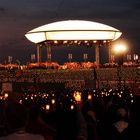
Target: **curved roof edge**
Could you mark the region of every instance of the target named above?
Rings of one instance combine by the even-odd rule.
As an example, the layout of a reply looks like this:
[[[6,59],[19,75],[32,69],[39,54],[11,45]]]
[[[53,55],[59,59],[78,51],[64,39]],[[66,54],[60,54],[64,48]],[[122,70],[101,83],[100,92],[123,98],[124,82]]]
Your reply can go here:
[[[26,38],[32,42],[37,43],[38,43],[51,40],[114,40],[118,39],[121,35],[122,33],[117,29],[113,27],[100,23],[90,21],[80,20],[68,20],[64,21],[60,21],[47,24],[36,28],[30,31],[25,34]]]

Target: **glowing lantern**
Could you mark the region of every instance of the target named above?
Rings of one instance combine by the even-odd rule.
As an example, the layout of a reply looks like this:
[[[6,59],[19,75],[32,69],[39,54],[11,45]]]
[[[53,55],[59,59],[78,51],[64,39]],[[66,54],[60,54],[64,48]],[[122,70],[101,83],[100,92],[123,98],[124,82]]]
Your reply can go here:
[[[55,104],[55,100],[53,99],[51,100],[52,104]]]
[[[92,99],[92,95],[90,93],[88,96],[88,100],[91,100]]]
[[[82,101],[81,100],[81,92],[75,91],[73,97],[74,95],[75,100],[78,102]]]
[[[70,109],[71,108],[72,111],[74,109],[74,105],[71,105]]]
[[[47,104],[46,106],[46,110],[50,110],[50,105]]]

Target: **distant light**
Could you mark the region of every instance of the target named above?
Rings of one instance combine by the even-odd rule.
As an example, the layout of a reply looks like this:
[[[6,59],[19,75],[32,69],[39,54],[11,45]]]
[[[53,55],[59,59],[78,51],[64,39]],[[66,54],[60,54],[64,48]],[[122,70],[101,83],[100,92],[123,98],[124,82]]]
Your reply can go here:
[[[57,44],[59,42],[55,40],[54,43]]]
[[[75,100],[78,102],[82,101],[81,100],[81,92],[75,91],[73,97],[74,95]]]
[[[72,111],[74,109],[74,105],[71,105],[70,109],[71,108]]]
[[[91,100],[92,99],[92,95],[90,93],[88,96],[88,100]]]
[[[66,40],[62,42],[64,43],[65,44],[69,41]]]
[[[52,100],[52,104],[55,104],[55,100],[53,98]]]
[[[5,93],[4,96],[6,98],[8,98],[9,94],[8,96],[8,93]]]
[[[114,51],[117,53],[123,53],[127,51],[127,49],[126,45],[122,44],[117,45],[117,43],[114,47]]]
[[[19,102],[21,105],[23,101],[21,100]]]
[[[50,105],[46,105],[46,110],[49,110],[50,109]]]

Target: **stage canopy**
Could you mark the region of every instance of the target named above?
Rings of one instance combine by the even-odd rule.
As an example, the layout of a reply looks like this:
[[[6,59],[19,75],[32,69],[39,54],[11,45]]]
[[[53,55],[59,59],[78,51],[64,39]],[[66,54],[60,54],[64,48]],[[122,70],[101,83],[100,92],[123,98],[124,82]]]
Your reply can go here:
[[[118,39],[121,35],[122,33],[117,29],[107,25],[95,22],[90,21],[78,20],[67,20],[65,21],[61,21],[55,22],[41,26],[30,31],[25,34],[26,38],[32,42],[38,44],[36,43],[48,42],[50,41],[55,43],[57,41],[112,41]]]

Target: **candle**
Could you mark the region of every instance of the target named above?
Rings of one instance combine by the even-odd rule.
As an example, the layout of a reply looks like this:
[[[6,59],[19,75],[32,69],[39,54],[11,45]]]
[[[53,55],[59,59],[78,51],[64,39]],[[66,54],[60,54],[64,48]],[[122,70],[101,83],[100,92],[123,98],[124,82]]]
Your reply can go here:
[[[6,99],[8,97],[8,93],[5,93],[4,96]]]
[[[47,104],[46,106],[46,110],[49,110],[50,109],[50,105]]]
[[[88,100],[91,100],[92,99],[92,95],[90,93],[88,96]]]
[[[52,101],[52,104],[55,104],[55,99],[52,99],[51,103]]]
[[[70,109],[71,108],[72,111],[74,109],[74,105],[71,105]]]
[[[80,102],[81,100],[81,92],[74,92],[74,97],[77,102]]]

